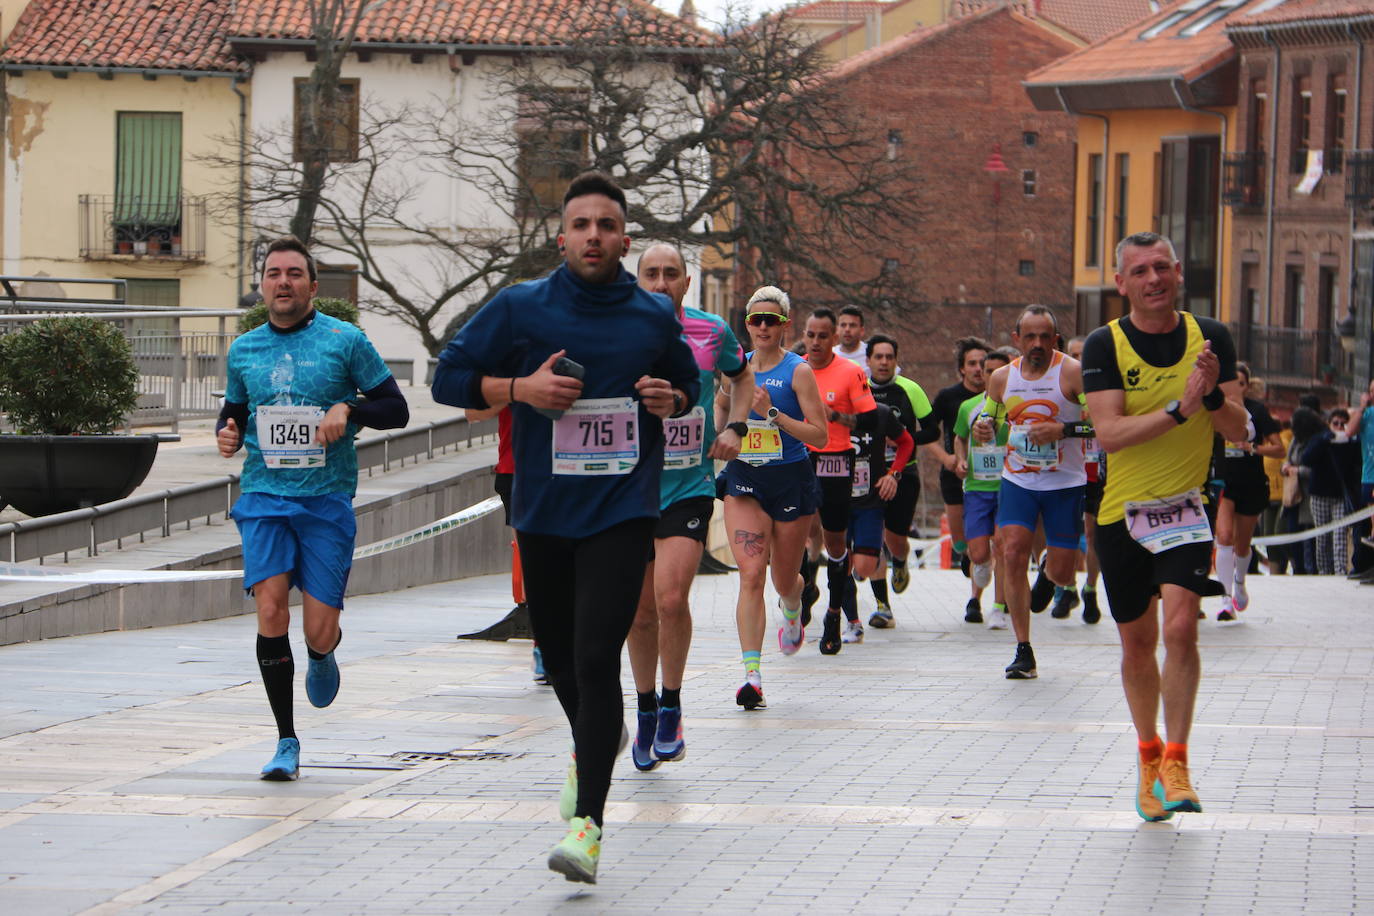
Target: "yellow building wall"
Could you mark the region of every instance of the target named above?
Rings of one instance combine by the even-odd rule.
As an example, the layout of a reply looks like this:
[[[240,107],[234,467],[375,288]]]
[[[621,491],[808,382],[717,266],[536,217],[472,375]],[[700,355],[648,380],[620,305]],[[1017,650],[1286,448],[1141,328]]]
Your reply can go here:
[[[1164,140],[1193,136],[1218,136],[1221,132],[1221,123],[1217,118],[1177,109],[1146,109],[1103,112],[1110,120],[1106,160],[1103,215],[1107,238],[1099,266],[1087,266],[1087,222],[1090,190],[1089,156],[1103,153],[1103,123],[1095,117],[1078,118],[1077,185],[1074,212],[1074,286],[1082,290],[1114,286],[1113,257],[1117,239],[1111,238],[1117,206],[1117,154],[1130,154],[1126,223],[1126,234],[1152,230],[1159,192],[1155,160]],[[1221,284],[1218,318],[1230,321],[1231,294],[1232,221],[1229,209],[1223,207],[1220,212],[1221,251],[1217,263]],[[1235,108],[1219,109],[1227,118],[1227,133],[1223,153],[1235,149]]]
[[[196,158],[204,155],[237,156],[239,100],[227,78],[202,78],[194,82],[169,75],[146,81],[140,74],[118,75],[106,81],[94,74],[74,73],[64,80],[42,71],[30,71],[21,76],[5,75],[7,118],[4,143],[5,205],[4,272],[11,275],[40,275],[100,278],[118,277],[179,280],[181,306],[225,309],[237,306],[237,231],[232,207],[225,207],[216,220],[214,201],[207,201],[204,261],[128,255],[106,260],[87,260],[80,257],[81,219],[78,195],[113,195],[115,182],[117,111],[182,112],[182,190],[185,195],[205,197],[234,188],[238,172],[216,170]],[[83,287],[70,287],[67,295],[79,295]]]
[[[877,32],[877,43],[885,43],[923,26],[935,25],[945,21],[947,1],[943,0],[910,0],[887,8],[880,17]],[[865,28],[863,16],[856,20],[860,25],[844,36],[823,45],[824,54],[833,62],[837,62],[869,48],[869,30]],[[838,23],[828,27],[831,32],[840,30],[843,26]]]

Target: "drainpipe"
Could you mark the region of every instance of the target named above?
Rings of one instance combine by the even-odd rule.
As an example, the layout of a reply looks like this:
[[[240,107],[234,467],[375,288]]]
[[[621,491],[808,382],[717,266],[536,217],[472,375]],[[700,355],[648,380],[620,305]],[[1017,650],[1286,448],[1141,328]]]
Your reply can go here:
[[[239,97],[239,145],[236,274],[237,293],[235,308],[239,305],[245,293],[244,283],[245,279],[244,261],[245,243],[246,177],[247,141],[247,100],[245,95],[239,88],[239,83],[243,81],[243,77],[236,77],[230,82],[231,90]]]
[[[1221,166],[1227,149],[1228,126],[1225,114],[1189,105],[1184,100],[1180,87],[1181,79],[1174,79],[1171,84],[1176,98],[1181,109],[1195,113],[1216,117],[1220,122],[1220,137],[1221,159],[1218,163],[1219,169],[1218,180],[1222,172]],[[1214,293],[1217,315],[1221,313],[1222,301],[1223,275],[1221,269],[1225,252],[1224,241],[1224,226],[1225,206],[1218,193],[1218,217],[1216,246],[1217,266]]]
[[[1270,112],[1269,139],[1268,149],[1273,161],[1268,168],[1268,187],[1266,196],[1265,325],[1273,325],[1273,314],[1274,254],[1275,250],[1274,231],[1274,212],[1277,176],[1279,169],[1277,153],[1277,124],[1280,95],[1279,86],[1280,46],[1273,39],[1271,31],[1266,28],[1263,33],[1266,42],[1273,47],[1273,62],[1271,70],[1271,102],[1268,106]]]
[[[1101,319],[1101,289],[1106,288],[1105,271],[1108,243],[1107,199],[1109,192],[1109,185],[1107,179],[1110,174],[1109,144],[1110,140],[1110,121],[1107,116],[1090,112],[1080,112],[1073,109],[1064,97],[1061,87],[1056,86],[1055,91],[1063,110],[1072,116],[1096,118],[1102,121],[1102,168],[1103,172],[1100,229],[1101,235],[1099,257],[1099,313],[1097,317]]]

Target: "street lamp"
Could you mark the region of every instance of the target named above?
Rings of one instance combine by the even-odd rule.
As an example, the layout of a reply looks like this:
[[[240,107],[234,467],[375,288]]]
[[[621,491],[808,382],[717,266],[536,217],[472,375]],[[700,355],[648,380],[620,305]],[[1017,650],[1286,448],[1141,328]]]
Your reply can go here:
[[[259,282],[269,243],[267,239],[260,237],[254,241],[250,252],[251,270],[250,290],[242,296],[239,302],[239,308],[247,309],[264,300],[259,290]]]

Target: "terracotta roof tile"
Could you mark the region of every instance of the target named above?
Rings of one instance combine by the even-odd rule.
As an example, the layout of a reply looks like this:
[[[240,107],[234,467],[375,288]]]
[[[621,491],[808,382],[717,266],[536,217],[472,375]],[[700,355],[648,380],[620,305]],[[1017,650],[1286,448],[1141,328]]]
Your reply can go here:
[[[1071,32],[1088,42],[1099,41],[1152,14],[1152,9],[1149,0],[1037,0],[955,0],[953,8],[956,15],[971,13],[979,10],[1008,4],[1023,14],[1044,19]],[[1169,5],[1173,0],[1167,0],[1163,5]]]
[[[224,29],[232,13],[232,4],[219,0],[36,0],[27,7],[16,24],[7,47],[0,57],[0,64],[238,72],[246,70],[245,64],[230,53]]]
[[[786,15],[794,20],[843,21],[862,20],[869,12],[880,12],[895,4],[878,0],[816,0],[808,3],[785,10]]]
[[[1259,25],[1272,25],[1303,21],[1312,21],[1357,16],[1368,17],[1374,14],[1374,5],[1367,0],[1288,0],[1272,8],[1258,11],[1255,15],[1237,17],[1232,21],[1236,26]]]
[[[568,38],[597,23],[613,21],[618,9],[628,6],[643,17],[648,31],[668,47],[709,47],[719,40],[711,33],[655,8],[643,0],[442,0],[379,0],[363,15],[358,32],[358,42],[483,45],[517,45],[535,47],[555,47],[565,44]],[[240,3],[228,29],[235,40],[258,38],[309,39],[309,0],[260,0]]]

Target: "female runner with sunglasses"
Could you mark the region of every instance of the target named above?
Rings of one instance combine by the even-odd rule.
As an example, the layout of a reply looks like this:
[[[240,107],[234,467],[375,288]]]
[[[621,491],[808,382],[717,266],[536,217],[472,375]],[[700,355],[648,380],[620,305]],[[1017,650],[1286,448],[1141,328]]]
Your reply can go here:
[[[812,517],[818,507],[820,494],[805,445],[823,446],[828,437],[825,412],[814,375],[804,359],[782,347],[791,315],[788,295],[774,286],[758,288],[746,305],[746,323],[754,348],[748,357],[756,384],[751,414],[738,458],[728,463],[723,474],[726,531],[740,576],[737,622],[746,679],[737,692],[736,702],[747,710],[766,706],[761,685],[760,658],[766,623],[764,600],[765,576],[770,566],[783,618],[778,638],[782,654],[793,655],[803,643],[800,564]],[[715,401],[717,428],[724,428],[729,397]]]

